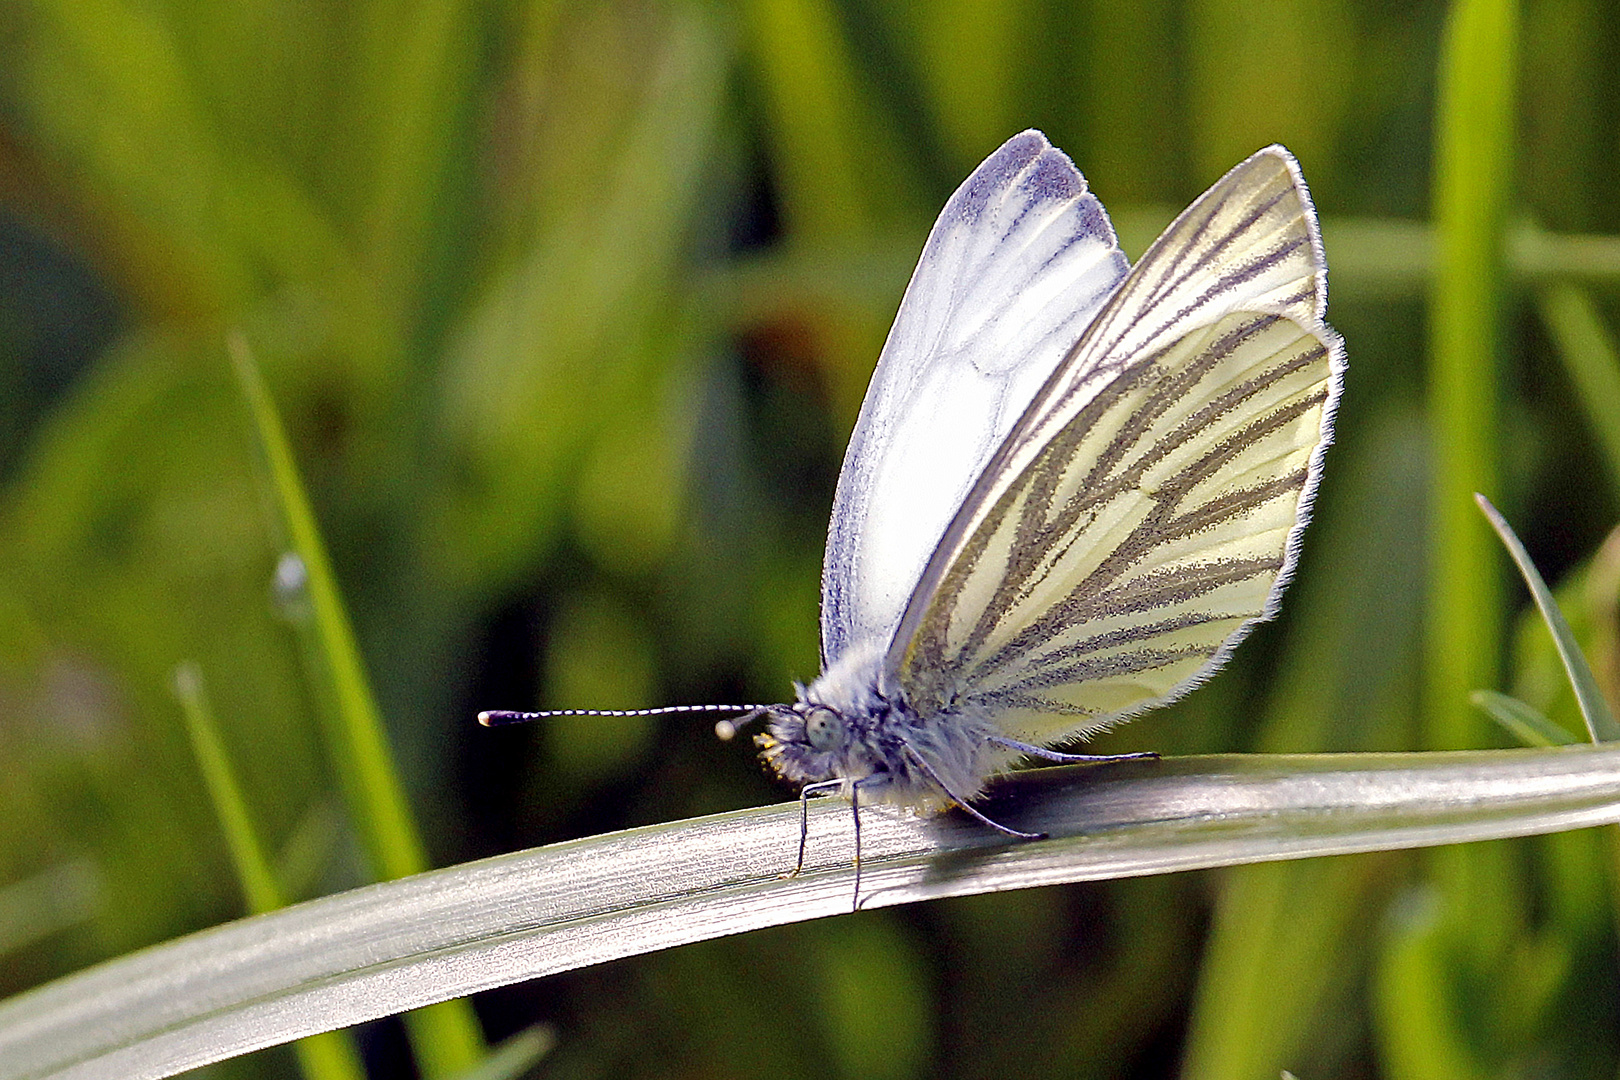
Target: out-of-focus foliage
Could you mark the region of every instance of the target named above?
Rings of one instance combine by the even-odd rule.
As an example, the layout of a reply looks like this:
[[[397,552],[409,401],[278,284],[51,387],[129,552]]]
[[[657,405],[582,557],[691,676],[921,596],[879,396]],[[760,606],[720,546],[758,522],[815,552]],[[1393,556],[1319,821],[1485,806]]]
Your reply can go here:
[[[13,0],[0,9],[0,995],[243,911],[231,855],[169,679],[186,660],[206,675],[223,752],[285,896],[355,885],[371,873],[321,715],[329,699],[273,586],[282,528],[224,343],[240,330],[259,358],[311,495],[425,842],[437,863],[784,796],[697,721],[581,721],[490,732],[471,723],[477,709],[778,699],[815,673],[819,551],[840,452],[908,271],[942,199],[1006,135],[1038,125],[1077,160],[1136,255],[1170,214],[1253,148],[1281,141],[1298,153],[1321,210],[1351,374],[1317,515],[1283,618],[1244,645],[1230,669],[1185,702],[1127,725],[1096,745],[1167,752],[1434,748],[1438,730],[1505,742],[1435,671],[1479,670],[1574,733],[1582,730],[1543,630],[1527,621],[1510,648],[1495,628],[1506,564],[1494,551],[1432,606],[1428,584],[1462,565],[1430,533],[1472,460],[1559,594],[1612,697],[1620,680],[1615,412],[1615,241],[1620,228],[1620,18],[1600,0],[1409,5],[1376,0],[1023,0],[995,5],[958,0],[589,0],[585,2]],[[550,1073],[596,1075],[1258,1077],[1614,1076],[1620,1060],[1614,840],[1585,832],[1435,856],[1381,855],[976,898],[772,930],[495,993],[476,1004],[492,1040],[545,1020],[558,1032]],[[1484,251],[1485,351],[1441,368],[1426,284],[1468,222],[1430,208],[1498,169],[1506,226],[1583,234],[1530,268]],[[1435,148],[1492,92],[1506,99],[1507,130],[1483,158],[1457,147],[1438,186]],[[407,1070],[399,1029],[383,1024],[360,1035],[371,1076]],[[230,1076],[290,1076],[295,1058],[277,1051],[231,1064]],[[1437,659],[1436,629],[1465,616],[1480,642]],[[1504,22],[1460,48],[1459,26]]]

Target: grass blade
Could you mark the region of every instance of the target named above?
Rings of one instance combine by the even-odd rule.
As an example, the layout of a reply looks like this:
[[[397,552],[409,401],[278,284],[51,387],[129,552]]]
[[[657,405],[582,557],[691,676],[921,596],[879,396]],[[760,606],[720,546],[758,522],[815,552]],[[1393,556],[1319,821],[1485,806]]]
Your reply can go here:
[[[1477,690],[1471,696],[1470,701],[1489,715],[1522,745],[1538,747],[1573,745],[1577,741],[1571,735],[1540,712],[1517,698],[1493,690]]]
[[[252,825],[245,798],[229,761],[207,698],[200,667],[194,661],[178,665],[174,673],[173,687],[180,704],[197,761],[227,844],[249,910],[255,914],[285,906],[285,899],[275,879],[256,829]]]
[[[1512,177],[1519,18],[1517,0],[1452,0],[1448,7],[1437,76],[1433,184],[1436,262],[1429,307],[1428,399],[1433,468],[1428,528],[1429,580],[1425,633],[1421,745],[1431,749],[1477,747],[1495,742],[1493,727],[1470,706],[1468,697],[1477,687],[1497,685],[1505,624],[1500,569],[1489,532],[1467,506],[1473,492],[1497,490],[1499,464],[1498,373],[1507,199]],[[1440,916],[1435,922],[1395,922],[1383,939],[1372,979],[1381,1067],[1397,1080],[1467,1076],[1450,1050],[1466,1043],[1462,1020],[1425,996],[1413,1007],[1411,986],[1448,986],[1471,976],[1500,994],[1508,976],[1497,946],[1525,926],[1530,901],[1509,871],[1502,845],[1439,848],[1426,860]],[[1464,977],[1436,962],[1450,949],[1479,966]]]
[[[491,1049],[486,1058],[471,1069],[456,1076],[454,1080],[511,1080],[524,1074],[549,1053],[556,1041],[555,1033],[549,1026],[537,1025],[509,1037]]]
[[[0,1080],[134,1080],[164,1076],[287,1040],[490,988],[672,946],[849,911],[853,885],[853,840],[848,803],[831,799],[813,802],[806,873],[789,880],[800,809],[789,803],[568,842],[357,889],[206,931],[105,964],[0,1003]],[[1332,854],[1456,843],[1620,822],[1620,746],[1411,754],[1231,755],[1025,771],[1001,781],[987,810],[1014,827],[1048,832],[1048,840],[1013,843],[958,814],[926,818],[877,807],[863,815],[863,907],[872,908],[945,896]]]
[[[209,794],[226,839],[249,910],[257,914],[284,907],[285,898],[274,876],[221,739],[207,698],[200,667],[189,661],[178,666],[174,675],[174,687]],[[308,1080],[364,1080],[365,1074],[357,1046],[345,1031],[328,1031],[304,1037],[294,1045],[303,1073]]]
[[[1477,503],[1515,562],[1553,638],[1594,743],[1620,741],[1620,725],[1616,722],[1567,622],[1557,604],[1515,533],[1494,506],[1482,495],[1475,495]]]
[[[1503,619],[1490,535],[1466,508],[1470,494],[1496,490],[1499,309],[1506,199],[1511,176],[1519,10],[1513,0],[1457,0],[1451,5],[1441,61],[1436,119],[1434,210],[1437,259],[1430,310],[1430,411],[1435,459],[1431,540],[1425,745],[1437,749],[1483,745],[1487,732],[1466,702],[1475,687],[1494,684]]]

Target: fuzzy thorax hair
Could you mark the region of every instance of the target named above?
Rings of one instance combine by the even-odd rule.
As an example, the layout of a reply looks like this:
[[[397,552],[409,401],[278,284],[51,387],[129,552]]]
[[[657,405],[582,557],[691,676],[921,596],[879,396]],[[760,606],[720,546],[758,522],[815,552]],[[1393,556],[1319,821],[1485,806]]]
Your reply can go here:
[[[983,717],[970,715],[951,706],[927,717],[916,714],[898,689],[883,686],[881,652],[853,649],[808,687],[797,686],[797,701],[767,709],[768,730],[755,738],[765,760],[784,779],[806,785],[841,779],[846,798],[858,788],[861,802],[884,801],[933,811],[980,796],[988,778],[1008,768],[1018,755],[989,741],[997,729]]]

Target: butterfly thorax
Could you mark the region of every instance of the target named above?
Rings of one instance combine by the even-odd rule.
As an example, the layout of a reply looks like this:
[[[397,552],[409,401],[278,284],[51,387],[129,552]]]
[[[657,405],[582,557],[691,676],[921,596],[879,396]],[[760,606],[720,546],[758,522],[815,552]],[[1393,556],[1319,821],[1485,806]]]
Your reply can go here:
[[[768,710],[768,730],[755,738],[763,757],[782,778],[805,785],[841,780],[844,795],[851,795],[858,784],[860,801],[884,801],[936,808],[950,803],[945,788],[968,800],[980,794],[987,776],[1005,766],[1006,754],[989,741],[995,729],[989,722],[950,708],[925,716],[910,707],[901,688],[885,685],[880,656],[855,653],[841,658],[808,687],[797,686],[797,701]]]

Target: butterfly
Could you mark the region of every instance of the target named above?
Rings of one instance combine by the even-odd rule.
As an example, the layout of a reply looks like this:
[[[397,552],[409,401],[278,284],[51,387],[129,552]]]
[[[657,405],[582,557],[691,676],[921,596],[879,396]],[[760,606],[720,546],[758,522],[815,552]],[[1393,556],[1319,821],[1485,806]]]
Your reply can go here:
[[[892,802],[930,811],[953,805],[1009,836],[1038,837],[995,822],[974,806],[991,778],[1029,757],[1061,762],[1116,760],[1055,750],[1180,696],[1215,672],[1254,625],[1272,616],[1294,568],[1330,438],[1346,362],[1341,338],[1325,323],[1326,266],[1316,217],[1296,160],[1279,145],[1260,150],[1217,181],[1130,268],[1104,209],[1068,157],[1032,129],[1004,142],[952,194],[930,233],[878,362],[844,459],[833,505],[822,576],[821,674],[786,704],[581,711],[598,716],[733,709],[750,715],[716,725],[724,737],[754,718],[766,723],[756,740],[766,764],[808,794],[839,790],[854,806],[858,865],[861,802]],[[486,724],[556,714],[482,713]]]

